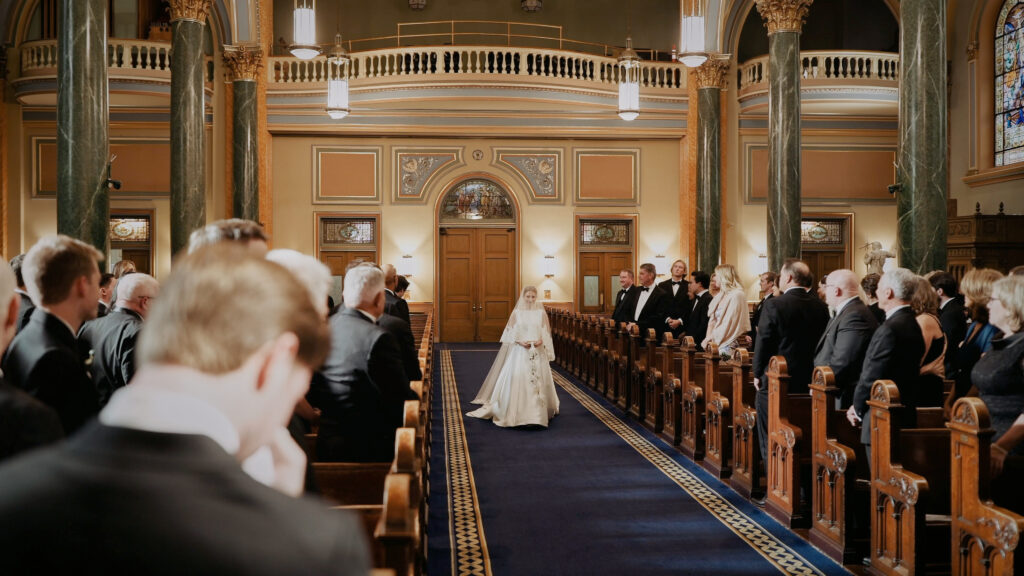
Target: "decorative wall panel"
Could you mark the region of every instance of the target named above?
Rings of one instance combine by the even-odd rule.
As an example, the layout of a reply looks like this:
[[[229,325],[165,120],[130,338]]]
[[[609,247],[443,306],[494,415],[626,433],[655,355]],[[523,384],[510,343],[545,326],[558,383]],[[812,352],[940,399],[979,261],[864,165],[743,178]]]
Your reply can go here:
[[[888,191],[888,186],[894,183],[896,178],[895,169],[896,149],[892,147],[872,147],[858,148],[804,145],[801,155],[801,196],[804,201],[816,202],[871,203],[891,203],[895,201]],[[764,143],[747,143],[745,152],[745,198],[748,203],[766,203],[768,191],[768,149]]]
[[[563,199],[562,168],[562,149],[549,149],[505,148],[494,150],[495,159],[496,163],[503,164],[517,173],[528,185],[528,202],[533,203],[561,203]]]
[[[313,146],[313,204],[343,203],[348,204],[379,204],[381,200],[381,180],[380,159],[382,152],[381,147],[351,147]]]
[[[412,203],[421,204],[426,202],[427,184],[439,173],[446,168],[464,165],[462,156],[463,148],[392,148],[393,168],[392,201],[396,203]]]
[[[575,200],[577,204],[629,206],[634,206],[640,204],[639,182],[640,149],[619,149],[613,150],[575,149],[576,167]]]
[[[109,147],[110,154],[117,157],[111,166],[111,178],[122,181],[121,190],[109,190],[110,197],[157,196],[169,196],[170,184],[170,146],[168,140],[132,139],[111,139]],[[36,137],[32,139],[33,184],[32,193],[34,197],[55,197],[57,190],[57,148],[55,138]]]

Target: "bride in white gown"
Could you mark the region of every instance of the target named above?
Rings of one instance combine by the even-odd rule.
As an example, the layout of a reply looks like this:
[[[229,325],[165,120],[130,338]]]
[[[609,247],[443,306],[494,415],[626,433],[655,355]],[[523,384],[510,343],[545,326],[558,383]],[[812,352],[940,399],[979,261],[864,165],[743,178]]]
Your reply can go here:
[[[494,424],[504,427],[535,425],[547,427],[549,420],[558,413],[559,402],[555,389],[549,363],[554,360],[554,355],[547,315],[537,298],[536,287],[529,286],[524,288],[517,304],[501,337],[502,346],[478,394],[472,402],[484,406],[466,415],[473,417],[493,420]]]

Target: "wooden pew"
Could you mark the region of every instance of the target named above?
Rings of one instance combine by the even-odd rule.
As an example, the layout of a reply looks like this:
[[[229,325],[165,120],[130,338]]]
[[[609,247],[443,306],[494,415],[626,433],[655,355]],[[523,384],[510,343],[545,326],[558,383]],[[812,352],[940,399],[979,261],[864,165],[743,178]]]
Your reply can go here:
[[[718,345],[711,342],[705,352],[705,392],[706,396],[705,409],[705,457],[701,465],[711,473],[720,478],[726,478],[731,475],[733,422],[731,412],[733,380],[733,367],[727,362],[722,362]]]
[[[583,327],[584,325],[583,362],[580,378],[581,382],[593,388],[594,375],[596,359],[598,350],[597,337],[595,333],[596,323],[595,315],[584,315]]]
[[[609,364],[611,361],[612,345],[613,347],[612,336],[615,324],[614,320],[601,318],[598,327],[600,334],[601,349],[599,352],[598,363],[595,369],[597,373],[595,385],[595,392],[606,397],[609,377]]]
[[[374,540],[382,551],[383,559],[381,566],[392,570],[401,575],[416,575],[421,573],[421,561],[419,546],[422,540],[419,510],[414,503],[414,481],[408,474],[389,474],[386,479],[384,489],[383,512],[374,532]]]
[[[588,369],[588,376],[587,383],[593,390],[598,390],[605,365],[604,356],[606,352],[605,346],[606,344],[604,328],[604,319],[597,315],[591,315],[591,325],[590,332],[591,336],[590,349],[590,363]]]
[[[692,337],[686,335],[683,339],[682,354],[681,382],[682,386],[681,409],[681,437],[680,448],[683,453],[695,461],[703,460],[705,453],[705,421],[706,417],[704,387],[704,356],[698,352],[696,345]]]
[[[644,387],[646,375],[647,363],[646,350],[647,334],[640,334],[638,326],[634,324],[629,334],[630,352],[631,361],[627,389],[627,405],[626,410],[628,415],[642,421],[644,416]]]
[[[838,562],[847,563],[858,561],[867,555],[870,538],[868,511],[870,504],[870,480],[865,450],[860,441],[860,429],[851,426],[846,417],[846,411],[835,409],[835,400],[841,396],[841,391],[835,384],[834,374],[828,366],[815,368],[810,386],[812,402],[812,521],[809,538],[812,543]]]
[[[612,320],[609,332],[609,350],[606,379],[605,397],[612,402],[616,402],[619,396],[619,391],[622,386],[622,381],[620,377],[621,370],[621,366],[626,360],[628,347],[625,339],[622,324]]]
[[[766,510],[786,527],[806,526],[810,521],[806,503],[801,501],[801,489],[809,489],[811,461],[811,398],[809,394],[791,394],[788,389],[789,383],[788,367],[784,356],[773,356],[765,373],[769,392],[769,410],[766,473]],[[806,494],[805,498],[809,499],[811,494]]]
[[[733,422],[732,459],[732,472],[729,482],[731,487],[746,498],[753,494],[762,492],[762,458],[757,440],[755,398],[757,393],[753,386],[752,363],[749,351],[739,348],[729,362],[733,370],[732,400],[731,409]]]
[[[1024,527],[1024,516],[994,505],[990,499],[990,447],[993,434],[988,411],[984,403],[979,398],[962,398],[953,405],[951,421],[947,424],[951,431],[951,492],[952,496],[951,525],[952,536],[951,545],[953,574],[969,576],[1022,573],[1024,562],[1017,550]]]
[[[951,556],[946,544],[951,541],[949,512],[951,508],[950,433],[948,428],[915,428],[903,429],[899,423],[906,420],[906,408],[901,404],[897,385],[888,379],[874,382],[868,402],[870,407],[871,447],[871,573],[892,575],[949,573]],[[919,408],[918,424],[932,419],[922,416]]]
[[[648,329],[644,352],[646,357],[642,404],[643,409],[642,418],[645,426],[656,434],[662,431],[664,420],[664,416],[662,399],[663,395],[663,373],[660,369],[663,365],[664,348],[658,346],[658,339],[657,332],[653,329]]]
[[[662,418],[661,435],[664,439],[674,446],[678,446],[681,441],[681,387],[680,372],[677,366],[681,361],[681,351],[678,343],[670,332],[665,332],[663,336],[661,348],[660,365],[657,369],[662,388],[659,410]]]
[[[622,353],[619,357],[619,361],[617,365],[617,374],[616,405],[624,412],[628,410],[629,401],[630,383],[632,368],[635,357],[633,356],[634,352],[630,330],[626,328],[626,324],[623,322],[620,332],[620,345]]]

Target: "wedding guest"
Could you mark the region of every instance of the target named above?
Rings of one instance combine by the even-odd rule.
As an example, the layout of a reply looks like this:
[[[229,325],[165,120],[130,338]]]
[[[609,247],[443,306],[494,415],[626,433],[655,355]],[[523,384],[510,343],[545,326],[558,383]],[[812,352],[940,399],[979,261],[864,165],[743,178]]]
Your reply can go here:
[[[410,284],[409,280],[403,275],[398,275],[396,282],[395,294],[401,299],[405,300]]]
[[[827,304],[835,313],[817,344],[813,362],[813,366],[828,366],[834,374],[835,384],[841,391],[838,408],[845,410],[852,404],[854,390],[859,379],[867,348],[871,338],[877,327],[877,321],[861,298],[857,276],[852,270],[841,269],[828,273],[825,291]]]
[[[112,273],[102,273],[100,279],[100,285],[97,318],[105,316],[109,313],[113,300],[112,300],[118,280]]]
[[[17,331],[21,331],[28,323],[34,309],[35,305],[27,291],[23,276],[22,268],[25,254],[19,254],[10,261],[10,266],[15,274],[16,282],[16,292],[19,297],[19,307],[17,317]]]
[[[667,328],[672,332],[674,338],[678,338],[683,332],[686,320],[691,312],[693,304],[689,291],[689,284],[685,279],[687,272],[687,265],[682,259],[674,261],[670,270],[671,278],[658,284],[658,287],[672,295],[671,304],[666,321]]]
[[[755,308],[751,321],[752,328],[749,334],[752,344],[756,344],[756,331],[764,305],[770,298],[774,297],[777,290],[777,285],[778,275],[774,272],[768,271],[759,275],[759,291],[761,299]]]
[[[1002,333],[995,325],[990,323],[988,305],[991,297],[993,284],[1004,276],[994,269],[972,269],[965,274],[960,285],[971,321],[968,331],[955,356],[955,369],[951,376],[956,382],[953,401],[967,395],[972,385],[970,376],[974,366],[982,356],[990,350],[993,339],[1002,337]]]
[[[646,337],[649,329],[655,329],[657,340],[661,341],[661,335],[667,328],[665,321],[671,305],[671,294],[655,285],[656,269],[652,263],[645,263],[640,266],[639,279],[640,284],[634,300],[633,311],[627,328],[637,327],[642,338]]]
[[[130,260],[119,260],[114,266],[111,272],[117,279],[119,279],[129,274],[137,272],[136,264]]]
[[[384,314],[378,318],[377,325],[384,329],[393,336],[399,348],[402,359],[402,366],[408,381],[422,380],[422,372],[419,366],[418,352],[413,334],[411,330],[411,317],[407,302],[397,294],[398,281],[401,277],[396,274],[394,266],[386,264],[383,270],[385,277],[385,295],[386,301]],[[389,287],[389,269],[391,274]]]
[[[709,290],[711,283],[710,277],[705,271],[696,271],[692,274],[689,289],[693,305],[690,315],[685,324],[685,335],[693,338],[695,344],[699,350],[703,350],[702,343],[706,339],[709,320],[708,313],[713,297]]]
[[[629,322],[631,317],[631,311],[633,303],[639,290],[634,283],[634,275],[632,271],[624,269],[619,272],[620,289],[616,296],[615,307],[612,316],[617,325],[625,322]]]
[[[395,292],[398,277],[397,272],[394,266],[390,264],[385,264],[382,269],[384,273],[386,303],[384,313],[401,319],[411,326],[411,319],[408,304],[405,300],[399,297]]]
[[[917,285],[911,300],[911,308],[915,311],[917,321],[921,328],[925,353],[921,361],[920,376],[917,386],[918,406],[942,406],[944,397],[945,359],[948,341],[937,315],[938,309],[938,297],[930,282],[922,277],[917,281]]]
[[[866,297],[869,310],[874,314],[879,325],[885,321],[886,317],[885,311],[880,308],[877,297],[877,288],[881,277],[879,274],[871,273],[863,277],[861,281],[861,286]]]
[[[262,256],[268,252],[268,238],[261,224],[248,220],[233,218],[216,221],[193,231],[189,238],[188,253],[192,253],[205,246],[226,242],[235,242],[247,246],[257,255]]]
[[[739,280],[735,267],[729,264],[723,264],[716,267],[711,279],[712,286],[718,288],[718,293],[710,303],[708,312],[709,320],[707,334],[700,346],[706,349],[711,342],[718,344],[720,355],[730,358],[733,350],[745,344],[746,336],[750,331],[750,322],[745,291]]]
[[[967,314],[964,306],[960,299],[959,287],[956,278],[948,272],[940,271],[930,277],[929,281],[938,296],[938,315],[942,330],[947,338],[947,347],[954,350],[964,340],[967,330]],[[955,369],[955,362],[956,354],[947,354],[945,360],[945,368],[946,374],[952,375]]]

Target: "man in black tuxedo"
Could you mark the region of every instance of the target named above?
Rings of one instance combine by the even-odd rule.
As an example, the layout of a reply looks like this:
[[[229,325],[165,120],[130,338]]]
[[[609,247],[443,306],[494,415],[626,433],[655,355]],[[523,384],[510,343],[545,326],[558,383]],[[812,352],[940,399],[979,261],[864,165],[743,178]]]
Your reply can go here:
[[[685,335],[693,337],[698,350],[703,350],[701,344],[706,337],[709,320],[708,314],[710,304],[713,298],[709,291],[710,283],[710,275],[703,271],[694,271],[689,287],[689,291],[694,302],[685,326]]]
[[[59,417],[53,410],[21,390],[4,381],[0,374],[0,461],[21,452],[60,440],[63,436]],[[6,262],[0,262],[0,356],[15,336],[17,327],[19,299],[15,293],[16,280],[13,272]]]
[[[407,378],[411,381],[423,380],[423,376],[420,367],[416,342],[410,326],[400,318],[383,313],[378,319],[378,325],[390,333],[398,345],[402,359],[402,365]]]
[[[759,290],[762,295],[762,298],[755,308],[751,321],[752,328],[749,334],[752,343],[756,344],[756,336],[757,328],[765,303],[773,297],[777,288],[778,276],[775,272],[769,271],[762,273],[759,277]]]
[[[671,295],[654,284],[657,275],[655,266],[649,263],[645,263],[640,266],[639,279],[640,285],[633,301],[633,312],[628,325],[631,329],[634,324],[639,328],[639,332],[642,337],[646,337],[648,330],[653,328],[659,341],[663,332],[668,328],[665,322],[671,305]]]
[[[21,331],[28,323],[35,305],[27,291],[23,276],[22,269],[25,254],[19,254],[10,261],[10,265],[15,275],[16,281],[16,292],[19,296],[19,306],[16,325],[17,331]]]
[[[682,260],[677,260],[671,265],[671,278],[658,284],[659,288],[671,294],[672,298],[668,316],[665,321],[674,338],[679,338],[685,329],[685,325],[693,306],[688,283],[685,279],[687,272],[687,264]]]
[[[617,325],[623,322],[630,322],[632,318],[632,313],[636,295],[639,289],[634,283],[634,273],[630,270],[621,270],[619,274],[619,279],[621,288],[616,296],[615,307],[612,316]]]
[[[96,316],[100,273],[97,265],[103,255],[90,245],[63,235],[43,237],[27,254],[23,266],[23,274],[29,290],[38,306],[33,312],[30,322],[14,339],[4,359],[3,372],[10,382],[54,409],[60,417],[64,431],[70,435],[98,412],[98,396],[87,369],[88,351],[80,347],[76,335],[82,324]]]
[[[416,398],[403,368],[403,359],[393,336],[377,324],[378,318],[384,314],[384,274],[375,266],[364,265],[351,268],[344,277],[344,309],[330,318],[332,341],[330,353],[323,367],[314,377],[308,397],[310,403],[322,411],[317,443],[317,456],[320,461],[388,461],[393,459],[395,430],[403,424],[404,401]]]
[[[767,461],[768,403],[768,388],[765,372],[772,356],[780,355],[786,358],[790,378],[789,393],[807,393],[812,374],[815,347],[824,332],[829,320],[828,308],[811,289],[813,282],[812,273],[806,264],[798,260],[791,259],[786,261],[780,272],[780,289],[783,293],[766,302],[759,321],[752,369],[754,385],[758,392],[756,397],[757,423],[762,458]]]
[[[117,278],[112,273],[102,273],[100,279],[100,285],[97,318],[101,318],[105,316],[110,312],[112,301],[118,282]]]
[[[384,313],[404,320],[406,324],[411,325],[410,311],[407,302],[396,295],[397,279],[398,275],[394,266],[390,264],[386,264],[383,268],[385,285],[385,304]]]
[[[899,389],[901,403],[905,406],[903,426],[913,426],[916,422],[916,410],[917,404],[916,385],[920,372],[920,364],[925,352],[922,331],[910,306],[911,299],[916,288],[917,276],[905,268],[897,268],[883,274],[878,284],[877,293],[879,307],[886,312],[886,320],[876,330],[869,343],[861,373],[847,417],[854,426],[862,425],[861,442],[870,449],[870,418],[867,404],[873,384],[880,379],[892,380]]]
[[[286,270],[235,245],[206,247],[179,259],[147,321],[139,350],[139,371],[131,386],[118,390],[96,421],[65,443],[12,461],[0,468],[0,514],[7,528],[0,542],[0,565],[6,574],[122,572],[144,574],[368,574],[368,549],[361,523],[349,513],[326,509],[323,502],[300,498],[305,454],[283,428],[296,402],[307,390],[313,367],[322,363],[329,347],[327,325],[308,298],[306,289]],[[247,475],[239,463],[259,450],[269,451],[273,461],[264,485]]]
[[[955,372],[956,358],[956,351],[965,338],[967,331],[967,315],[964,306],[959,297],[958,283],[955,277],[947,272],[939,272],[930,277],[930,282],[939,297],[939,318],[942,329],[947,339],[947,350],[953,352],[947,352],[945,359],[945,371],[947,375],[951,375]]]
[[[856,274],[852,270],[842,269],[828,274],[825,286],[826,301],[835,314],[830,321],[816,347],[813,366],[827,366],[831,368],[835,377],[835,385],[842,390],[838,408],[845,410],[852,404],[853,393],[859,379],[868,344],[877,326],[877,320],[859,296],[859,283]]]
[[[135,354],[138,339],[143,323],[159,293],[159,283],[150,275],[136,272],[125,276],[118,284],[118,298],[115,309],[105,316],[86,322],[79,333],[79,340],[84,347],[93,351],[93,361],[91,369],[100,407],[105,406],[114,392],[128,384],[134,376],[136,363]]]

